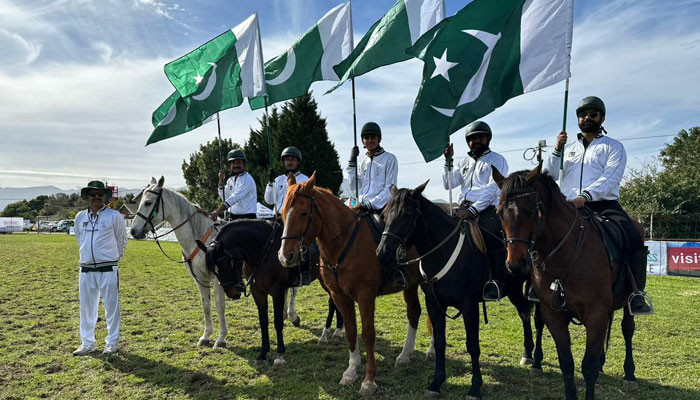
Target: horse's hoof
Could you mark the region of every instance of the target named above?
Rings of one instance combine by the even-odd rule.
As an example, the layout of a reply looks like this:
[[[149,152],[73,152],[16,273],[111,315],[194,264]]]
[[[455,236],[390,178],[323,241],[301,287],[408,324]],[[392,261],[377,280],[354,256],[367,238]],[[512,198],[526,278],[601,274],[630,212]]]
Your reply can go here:
[[[425,390],[424,395],[424,399],[435,399],[440,397],[440,392],[437,392],[429,390]]]
[[[623,380],[623,390],[628,391],[637,391],[639,387],[638,382],[636,381],[627,380]]]
[[[531,368],[529,373],[531,377],[532,376],[539,377],[539,376],[543,376],[543,372],[542,369],[536,368]]]
[[[465,399],[468,400],[480,400],[483,398],[474,396],[468,395],[467,395]]]
[[[273,365],[273,369],[281,369],[286,365],[286,361],[284,360],[283,356],[279,356],[274,360]]]
[[[435,353],[433,352],[427,352],[425,357],[426,361],[433,362],[435,361]]]
[[[211,345],[211,341],[209,339],[201,338],[200,338],[197,343],[198,346],[203,347],[208,347]]]
[[[523,357],[522,357],[520,361],[520,364],[521,366],[530,365],[534,362],[533,361],[531,358]]]
[[[344,338],[344,332],[342,328],[340,328],[335,330],[332,336],[335,338],[339,338],[340,339]]]
[[[266,360],[258,359],[256,359],[254,363],[254,368],[259,369],[265,366],[267,362]]]
[[[363,396],[371,396],[375,394],[378,388],[378,385],[373,381],[367,381],[363,382],[359,391],[359,394]]]
[[[295,319],[291,320],[293,326],[298,327],[300,326],[300,317],[297,315]]]
[[[321,336],[318,341],[317,345],[320,345],[318,346],[324,345],[328,343],[328,339],[325,336]]]
[[[395,368],[398,368],[406,366],[410,363],[410,358],[408,357],[403,358],[399,357],[398,356],[395,362]]]
[[[344,374],[341,379],[339,384],[343,386],[345,386],[353,384],[357,380],[357,376],[348,376]]]
[[[223,341],[216,341],[213,347],[215,349],[222,349],[227,347],[227,342]]]

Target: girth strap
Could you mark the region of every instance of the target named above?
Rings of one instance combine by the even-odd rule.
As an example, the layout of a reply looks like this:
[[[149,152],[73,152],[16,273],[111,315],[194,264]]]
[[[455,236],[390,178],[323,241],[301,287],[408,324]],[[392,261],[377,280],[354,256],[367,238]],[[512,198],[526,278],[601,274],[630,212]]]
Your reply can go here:
[[[200,250],[199,246],[195,246],[194,250],[192,252],[187,258],[188,261],[191,261],[197,255]],[[207,230],[207,231],[201,240],[202,243],[206,243],[206,242],[213,231],[213,226]]]

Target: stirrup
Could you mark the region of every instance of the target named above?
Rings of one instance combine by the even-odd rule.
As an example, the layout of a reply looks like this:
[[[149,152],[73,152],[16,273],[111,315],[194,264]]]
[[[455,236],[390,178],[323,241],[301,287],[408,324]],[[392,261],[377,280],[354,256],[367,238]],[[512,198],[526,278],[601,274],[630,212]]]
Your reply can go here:
[[[527,300],[531,302],[539,303],[540,301],[540,299],[538,298],[536,293],[532,287],[533,286],[531,286],[527,294]]]
[[[482,297],[484,301],[499,301],[502,297],[502,293],[499,286],[496,281],[492,279],[486,282],[482,290]],[[497,298],[488,297],[486,296],[487,292],[487,288],[489,288],[489,286],[494,286],[496,289]]]
[[[640,291],[635,293],[635,292],[631,293],[628,297],[627,304],[630,315],[637,316],[646,315],[650,315],[654,314],[654,310],[653,303],[649,297],[648,297],[644,291]],[[631,307],[632,301],[636,297],[642,297],[643,303],[649,307],[649,312],[633,312]]]
[[[407,281],[406,276],[402,270],[398,268],[396,268],[392,274],[392,286],[397,287],[406,288],[407,286]],[[395,279],[395,278],[397,271],[401,276],[402,284],[398,285]]]

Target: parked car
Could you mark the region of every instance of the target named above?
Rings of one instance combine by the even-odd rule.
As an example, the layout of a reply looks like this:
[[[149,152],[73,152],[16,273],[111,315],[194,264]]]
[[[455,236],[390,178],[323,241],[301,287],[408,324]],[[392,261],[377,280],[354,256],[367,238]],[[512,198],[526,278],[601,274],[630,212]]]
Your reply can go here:
[[[71,228],[74,224],[74,220],[61,220],[53,227],[51,229],[52,232],[64,232],[68,233],[70,230],[70,226]]]

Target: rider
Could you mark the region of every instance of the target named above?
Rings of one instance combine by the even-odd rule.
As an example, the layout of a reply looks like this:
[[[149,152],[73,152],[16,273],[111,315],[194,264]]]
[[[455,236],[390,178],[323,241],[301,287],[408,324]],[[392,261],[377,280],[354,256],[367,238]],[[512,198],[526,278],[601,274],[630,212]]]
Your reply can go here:
[[[215,220],[222,211],[228,209],[230,215],[229,219],[234,220],[248,218],[252,219],[256,218],[257,202],[257,191],[255,182],[253,178],[249,173],[245,171],[246,163],[246,157],[244,153],[241,149],[234,149],[229,152],[227,157],[230,168],[233,174],[224,185],[225,173],[222,168],[219,172],[218,178],[219,188],[219,195],[223,203],[209,215]]]
[[[269,182],[266,187],[264,197],[265,201],[269,204],[275,204],[275,215],[280,211],[284,202],[288,186],[287,178],[291,174],[295,175],[296,183],[302,183],[308,181],[309,177],[299,171],[300,165],[302,161],[302,155],[300,150],[293,145],[284,149],[281,153],[281,160],[285,169],[285,173],[275,177],[274,169],[270,168],[269,173]],[[310,257],[306,256],[302,261],[300,268],[300,274],[293,274],[291,286],[300,286],[310,284],[311,279],[310,274]]]
[[[458,163],[456,170],[452,171],[453,144],[449,144],[444,153],[446,160],[443,181],[445,189],[450,189],[455,186],[461,186],[460,205],[457,211],[457,217],[464,219],[472,219],[478,224],[482,231],[485,244],[487,248],[487,257],[490,267],[491,277],[486,283],[483,289],[483,299],[489,301],[496,301],[502,297],[503,293],[501,289],[505,275],[505,248],[502,241],[503,234],[500,220],[495,213],[500,191],[492,176],[492,165],[504,176],[508,174],[508,165],[504,157],[490,150],[489,145],[492,138],[492,131],[488,124],[482,121],[474,121],[467,126],[465,136],[469,149],[468,156]],[[451,176],[451,183],[447,180]]]
[[[652,310],[646,301],[647,297],[644,291],[646,275],[647,249],[642,238],[636,229],[633,222],[619,204],[619,190],[626,164],[626,153],[622,143],[602,133],[607,133],[601,124],[605,121],[606,108],[602,100],[594,96],[582,98],[576,110],[580,131],[575,142],[567,144],[567,133],[563,130],[557,137],[555,148],[548,161],[546,171],[558,171],[562,154],[564,155],[563,176],[560,183],[560,189],[567,199],[573,203],[576,208],[588,207],[598,213],[612,209],[626,218],[621,224],[627,237],[630,253],[629,263],[632,274],[639,290],[628,298],[630,312],[634,315],[651,314]]]
[[[398,164],[396,157],[380,146],[382,135],[379,125],[374,122],[368,122],[361,128],[361,137],[363,145],[367,151],[366,156],[357,168],[357,183],[355,171],[359,150],[356,145],[352,148],[348,166],[346,170],[346,177],[351,194],[358,193],[358,207],[361,212],[380,214],[390,198],[390,187],[397,184]],[[386,266],[392,268],[392,284],[396,287],[405,287],[406,283],[405,275],[400,265]],[[359,185],[359,191],[355,190]]]

